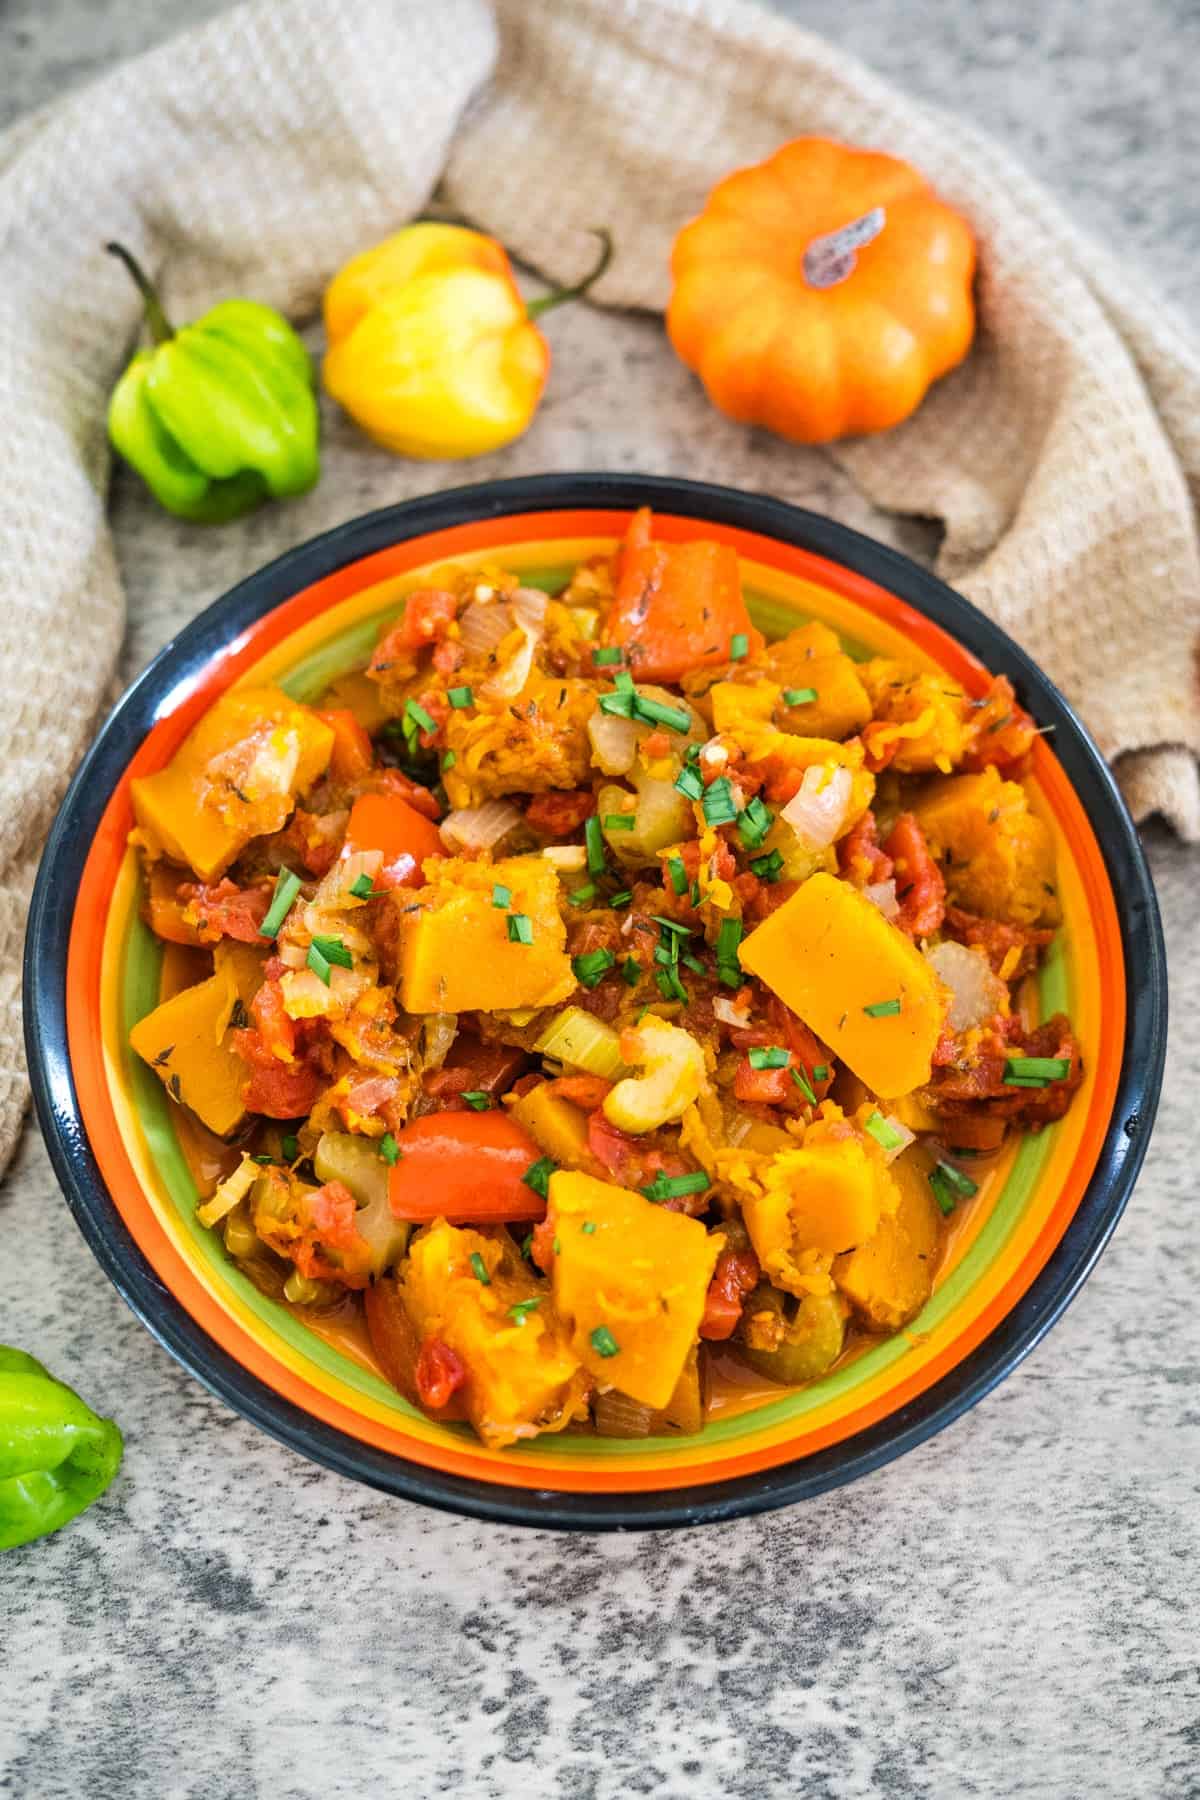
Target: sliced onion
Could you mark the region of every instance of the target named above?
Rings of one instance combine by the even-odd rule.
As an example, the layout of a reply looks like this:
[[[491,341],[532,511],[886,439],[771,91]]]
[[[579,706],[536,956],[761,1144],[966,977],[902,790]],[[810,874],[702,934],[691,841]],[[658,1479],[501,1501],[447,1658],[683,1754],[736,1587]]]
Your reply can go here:
[[[864,897],[877,907],[886,919],[893,920],[899,915],[900,907],[896,897],[896,884],[894,878],[870,884],[863,888]]]
[[[425,1017],[422,1024],[421,1051],[424,1066],[428,1069],[441,1069],[458,1033],[458,1020],[455,1014],[432,1014]]]
[[[735,1028],[743,1029],[747,1027],[749,1022],[749,1014],[747,1008],[738,1008],[731,999],[725,996],[718,996],[713,1000],[712,1009],[715,1017],[722,1022]]]
[[[522,815],[508,799],[497,798],[484,802],[481,806],[453,811],[440,822],[439,829],[444,842],[453,849],[487,850],[491,848],[520,823]]]
[[[592,761],[606,776],[626,774],[634,766],[639,740],[639,729],[635,720],[607,714],[597,708],[588,720],[587,729],[592,749]]]
[[[833,843],[842,828],[851,799],[853,784],[850,770],[841,765],[820,764],[805,770],[800,788],[779,815],[791,826],[802,847],[813,851],[825,849]]]
[[[982,1023],[1000,1010],[1006,991],[1004,984],[993,973],[983,951],[968,947],[947,939],[924,954],[940,979],[951,991],[953,998],[947,1021],[953,1030],[962,1031]]]
[[[485,700],[512,701],[523,691],[532,671],[534,654],[543,637],[547,596],[539,590],[518,588],[510,597],[506,610],[513,624],[522,634],[521,645],[497,673],[481,684],[480,693]]]
[[[468,604],[460,618],[460,644],[471,661],[486,660],[513,628],[513,617],[507,605],[493,601],[484,602],[477,600]]]
[[[549,598],[543,590],[519,587],[508,597],[508,604],[517,623],[531,630],[543,628]]]

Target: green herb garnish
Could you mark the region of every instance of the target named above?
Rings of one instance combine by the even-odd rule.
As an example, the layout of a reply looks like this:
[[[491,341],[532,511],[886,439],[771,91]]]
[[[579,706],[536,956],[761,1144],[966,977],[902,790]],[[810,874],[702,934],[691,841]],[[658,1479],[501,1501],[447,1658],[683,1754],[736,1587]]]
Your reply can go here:
[[[517,1302],[508,1309],[508,1316],[521,1326],[525,1325],[528,1316],[541,1305],[541,1295]]]
[[[490,1094],[483,1090],[463,1090],[461,1097],[466,1104],[474,1111],[480,1112],[492,1109],[493,1102]]]
[[[388,1166],[394,1166],[399,1159],[401,1153],[396,1139],[392,1132],[387,1132],[381,1139],[378,1146],[379,1154]]]
[[[593,1349],[602,1357],[607,1358],[617,1355],[619,1351],[619,1345],[607,1326],[603,1325],[594,1328],[590,1335],[590,1342]]]
[[[533,1163],[525,1172],[522,1178],[524,1183],[542,1198],[547,1198],[550,1178],[556,1171],[558,1166],[551,1158],[544,1156]]]
[[[471,707],[474,703],[472,687],[463,685],[450,688],[447,692],[447,698],[452,708],[459,710]]]
[[[510,907],[512,899],[512,893],[508,886],[498,882],[493,884],[491,900],[493,907],[504,910]]]
[[[622,647],[616,646],[595,648],[592,653],[593,664],[598,667],[620,664],[625,656]]]
[[[575,907],[581,907],[587,905],[595,898],[597,890],[594,882],[587,882],[572,890],[567,896],[569,904]]]
[[[507,920],[507,929],[509,941],[525,945],[533,944],[533,930],[530,918],[522,913],[509,913]]]
[[[869,1017],[876,1018],[899,1015],[901,1011],[901,1002],[899,998],[893,998],[864,1006],[863,1011]]]
[[[886,1120],[879,1112],[875,1111],[865,1122],[864,1128],[885,1151],[898,1150],[905,1142],[904,1135]]]
[[[612,951],[605,949],[599,949],[572,958],[572,968],[578,981],[584,986],[590,989],[595,988],[604,976],[616,964],[616,957]]]
[[[633,714],[647,723],[660,724],[678,733],[687,733],[691,724],[691,715],[688,709],[673,707],[638,693],[633,698]]]
[[[259,929],[259,935],[269,938],[276,936],[302,886],[301,878],[285,867],[280,869],[271,903]]]
[[[697,1171],[673,1177],[658,1175],[651,1185],[640,1188],[643,1195],[655,1203],[668,1199],[707,1190],[712,1184],[705,1171]]]
[[[622,980],[631,987],[636,987],[642,974],[641,965],[631,956],[626,958],[621,969]]]
[[[295,1161],[299,1153],[299,1145],[297,1136],[293,1134],[287,1134],[282,1138],[281,1147],[281,1152],[285,1160],[289,1162]]]
[[[803,688],[788,688],[783,691],[782,698],[785,705],[791,707],[809,704],[817,700],[818,692],[815,688],[807,687]]]
[[[635,819],[634,814],[627,812],[610,813],[603,816],[602,823],[604,830],[611,832],[632,832],[635,827]]]
[[[765,855],[752,859],[749,866],[752,872],[767,883],[776,883],[781,877],[784,865],[782,853],[776,849]]]
[[[491,1285],[491,1277],[480,1252],[472,1252],[469,1259],[472,1270],[480,1284],[486,1286]]]
[[[600,820],[593,814],[585,823],[586,862],[589,872],[594,875],[603,873],[606,866],[605,849]]]
[[[801,1068],[793,1066],[790,1070],[791,1079],[800,1090],[807,1101],[815,1107],[818,1103],[815,1092]]]
[[[690,765],[685,765],[673,784],[676,790],[693,802],[701,799],[705,792],[703,782],[697,770]]]
[[[738,831],[741,841],[746,848],[758,848],[772,825],[772,814],[760,797],[756,795],[751,799],[738,818]]]
[[[759,1070],[766,1069],[785,1068],[789,1065],[790,1051],[779,1046],[768,1046],[764,1047],[753,1047],[747,1052],[751,1067]]]
[[[749,650],[749,639],[747,634],[738,632],[732,635],[730,642],[729,653],[730,660],[741,660],[748,656]]]
[[[686,868],[682,858],[677,856],[669,859],[666,864],[666,871],[673,891],[681,897],[687,892],[688,880]]]
[[[722,775],[712,782],[703,792],[702,807],[705,820],[710,826],[717,826],[735,821],[738,816],[729,779]]]
[[[617,909],[628,905],[633,897],[631,890],[625,889],[611,896],[608,903],[610,908]]]
[[[1047,1081],[1062,1079],[1069,1075],[1071,1064],[1068,1058],[1051,1058],[1019,1057],[1008,1059],[1006,1063],[1005,1080],[1012,1078],[1038,1078]]]

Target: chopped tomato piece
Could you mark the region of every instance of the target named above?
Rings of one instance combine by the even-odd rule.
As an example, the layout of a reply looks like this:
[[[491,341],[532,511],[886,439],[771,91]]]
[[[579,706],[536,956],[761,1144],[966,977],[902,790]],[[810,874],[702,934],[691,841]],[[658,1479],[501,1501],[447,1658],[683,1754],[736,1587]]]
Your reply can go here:
[[[426,858],[446,854],[436,825],[398,794],[364,794],[354,803],[346,830],[345,847],[349,852],[382,851],[384,858],[383,866],[374,883],[378,888],[393,888],[422,885],[422,864]]]
[[[445,590],[428,588],[416,590],[406,597],[404,612],[399,622],[376,646],[368,671],[374,675],[385,674],[396,663],[411,664],[413,653],[444,639],[457,614],[458,602],[454,594]]]
[[[286,1010],[280,980],[273,978],[264,981],[251,1003],[250,1013],[265,1049],[281,1062],[289,1064],[295,1060],[296,1038],[296,1025]]]
[[[892,858],[878,844],[876,819],[872,810],[868,808],[838,845],[838,862],[839,872],[860,887],[888,880],[893,874]]]
[[[508,1091],[527,1063],[527,1054],[520,1049],[498,1043],[487,1043],[461,1033],[456,1039],[442,1069],[425,1072],[422,1081],[423,1091],[437,1100],[443,1110],[468,1110],[468,1104],[460,1097],[467,1092],[481,1092],[492,1097]]]
[[[760,1265],[753,1249],[747,1248],[727,1248],[719,1255],[707,1294],[699,1331],[701,1337],[710,1341],[721,1341],[729,1338],[741,1319],[745,1296],[753,1290],[760,1278]]]
[[[589,1073],[556,1078],[547,1084],[548,1090],[563,1100],[571,1102],[589,1112],[601,1106],[613,1086],[612,1082]]]
[[[1054,929],[1041,929],[985,918],[954,906],[945,908],[944,924],[947,934],[965,945],[982,949],[987,956],[993,971],[1007,981],[1016,981],[1036,971],[1040,951],[1053,941]]]
[[[496,1222],[535,1220],[544,1217],[546,1202],[523,1178],[542,1155],[533,1141],[505,1112],[490,1110],[483,1112],[443,1111],[414,1120],[396,1134],[400,1156],[389,1175],[389,1200],[394,1217],[417,1222],[443,1217],[451,1223]]]
[[[900,910],[894,922],[912,938],[926,938],[941,928],[945,909],[945,880],[929,850],[921,827],[913,814],[907,812],[900,815],[886,841],[883,849],[894,865],[897,902]]]
[[[978,770],[990,765],[1000,768],[1010,768],[1027,756],[1038,734],[1034,720],[1016,701],[1011,683],[1006,676],[994,677],[985,699],[976,703],[970,723],[970,739],[963,761],[964,768]]]
[[[673,545],[652,540],[651,512],[645,507],[636,514],[614,564],[615,593],[604,631],[605,644],[624,646],[628,665],[635,678],[672,682],[698,667],[719,665],[731,660],[735,638],[745,638],[744,654],[757,654],[764,640],[751,623],[742,593],[738,557],[732,546],[699,539]]]
[[[565,837],[576,831],[595,810],[595,797],[590,791],[573,790],[569,791],[552,791],[533,796],[526,807],[526,822],[538,833],[553,837]]]
[[[374,751],[369,735],[350,709],[319,710],[316,716],[334,731],[334,741],[329,770],[335,781],[353,783],[368,775],[374,764]]]
[[[588,1148],[619,1185],[635,1189],[651,1185],[659,1174],[669,1177],[694,1172],[695,1165],[674,1151],[660,1149],[644,1137],[636,1138],[622,1132],[608,1121],[602,1110],[596,1110],[588,1116]],[[669,1210],[691,1213],[703,1212],[710,1203],[705,1194],[690,1193],[669,1198],[661,1203]]]
[[[242,889],[227,877],[214,884],[182,883],[176,892],[182,907],[182,922],[194,929],[196,936],[190,941],[211,944],[224,937],[247,943],[262,943],[260,927],[270,905],[273,888],[271,883]]]
[[[362,784],[362,791],[366,793],[397,796],[404,800],[408,806],[430,820],[437,821],[441,816],[441,809],[433,792],[395,767],[376,768]]]
[[[420,1403],[431,1410],[437,1411],[445,1408],[453,1397],[466,1384],[467,1370],[460,1357],[440,1339],[431,1336],[422,1344],[415,1368],[415,1384]]]
[[[261,1060],[251,1046],[251,1041],[259,1041],[255,1032],[234,1033],[235,1049],[250,1066],[250,1078],[241,1093],[247,1110],[275,1119],[294,1119],[311,1111],[323,1090],[325,1078],[307,1063],[283,1064],[268,1052]]]

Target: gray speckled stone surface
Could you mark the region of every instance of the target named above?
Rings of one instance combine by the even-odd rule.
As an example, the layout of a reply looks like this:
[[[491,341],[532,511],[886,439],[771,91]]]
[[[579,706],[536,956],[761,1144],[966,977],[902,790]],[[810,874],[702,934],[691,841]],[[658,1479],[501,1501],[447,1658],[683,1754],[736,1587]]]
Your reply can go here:
[[[1162,1110],[1143,1178],[1110,1250],[1069,1314],[1008,1384],[937,1440],[851,1489],[764,1519],[671,1536],[590,1539],[487,1528],[390,1501],[314,1468],[246,1426],[179,1369],[125,1310],[74,1230],[32,1126],[0,1195],[0,1337],[27,1345],[123,1423],[129,1452],[111,1496],[66,1532],[0,1563],[0,1794],[11,1800],[296,1799],[337,1794],[610,1800],[626,1796],[984,1797],[1141,1799],[1200,1795],[1200,1693],[1196,1665],[1197,1568],[1200,1564],[1200,1259],[1195,1222],[1196,1093],[1200,1072],[1200,860],[1152,828],[1146,836],[1166,922],[1175,1022]],[[1047,0],[1035,9],[1017,0],[794,0],[786,9],[913,87],[1003,133],[1088,221],[1144,261],[1176,300],[1192,305],[1200,229],[1200,105],[1185,72],[1200,52],[1200,15],[1190,0]],[[649,467],[765,486],[925,553],[922,528],[876,518],[818,455],[784,455],[705,409],[647,320],[557,316],[557,375],[535,429],[493,466],[505,474],[548,467]],[[388,462],[331,420],[326,463],[341,475],[302,502],[223,534],[195,535],[153,513],[130,482],[118,481],[114,515],[132,603],[126,674],[133,674],[181,621],[270,554],[365,507],[443,485],[445,471]],[[10,0],[0,11],[0,123],[219,6],[204,0]],[[653,433],[630,421],[631,386]]]

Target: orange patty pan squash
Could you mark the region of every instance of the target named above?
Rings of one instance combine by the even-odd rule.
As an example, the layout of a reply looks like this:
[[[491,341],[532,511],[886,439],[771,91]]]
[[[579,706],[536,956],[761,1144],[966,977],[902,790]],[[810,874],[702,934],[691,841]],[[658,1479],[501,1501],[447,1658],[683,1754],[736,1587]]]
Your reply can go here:
[[[698,373],[714,405],[735,420],[761,425],[794,442],[817,443],[891,428],[913,413],[934,381],[962,361],[973,339],[975,242],[967,222],[939,199],[922,175],[901,160],[814,137],[794,140],[757,165],[734,172],[713,189],[700,216],[679,232],[672,253],[673,290],[667,312],[667,332],[682,362]]]

